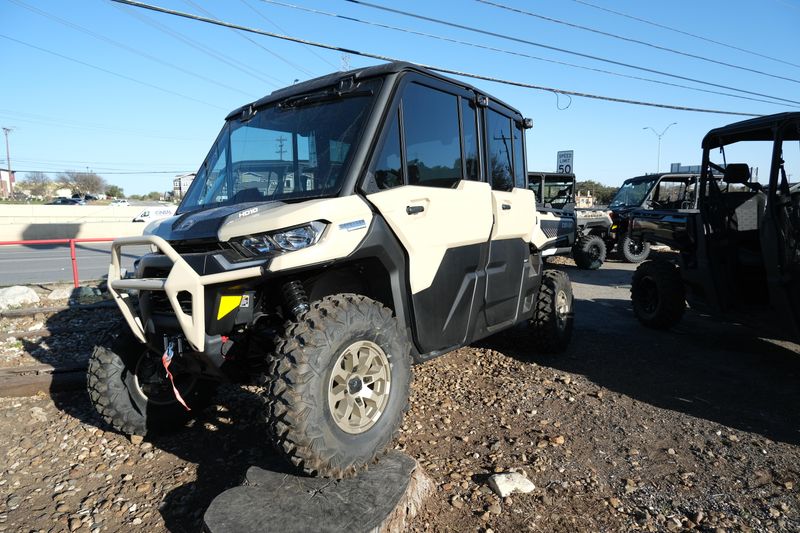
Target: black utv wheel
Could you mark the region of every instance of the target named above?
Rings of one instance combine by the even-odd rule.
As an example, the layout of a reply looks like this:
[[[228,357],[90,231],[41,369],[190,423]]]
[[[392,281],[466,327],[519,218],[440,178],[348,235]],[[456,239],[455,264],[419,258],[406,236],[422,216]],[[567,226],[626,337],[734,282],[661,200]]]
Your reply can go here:
[[[159,356],[142,345],[123,322],[108,331],[95,348],[89,360],[87,375],[87,387],[91,401],[103,419],[116,430],[126,434],[143,436],[153,432],[174,429],[183,425],[193,413],[206,407],[212,399],[217,383],[186,371],[183,361],[177,356],[173,359],[170,369],[182,398],[193,411],[188,411],[176,400],[171,384],[167,378]]]
[[[353,294],[341,294],[325,297],[311,304],[311,308],[290,325],[277,347],[275,357],[271,364],[267,394],[268,408],[267,426],[274,446],[294,465],[306,474],[337,478],[349,477],[364,469],[386,449],[400,425],[407,407],[411,375],[410,344],[390,309],[366,297]]]
[[[620,253],[626,262],[633,263],[640,263],[648,258],[650,251],[650,243],[648,242],[637,239],[633,239],[629,234],[625,234],[618,245]]]
[[[657,329],[667,329],[677,324],[681,319],[685,309],[685,289],[677,266],[665,260],[653,260],[642,263],[632,276],[631,297],[634,314],[643,325]]]
[[[571,338],[573,327],[573,296],[570,280],[566,273],[556,270],[545,270],[535,306],[534,316],[531,321],[534,348],[540,353],[561,353],[568,347]]]
[[[585,235],[578,240],[573,247],[572,252],[573,258],[578,268],[582,269],[595,270],[600,268],[606,258],[606,245],[602,238],[596,235]]]

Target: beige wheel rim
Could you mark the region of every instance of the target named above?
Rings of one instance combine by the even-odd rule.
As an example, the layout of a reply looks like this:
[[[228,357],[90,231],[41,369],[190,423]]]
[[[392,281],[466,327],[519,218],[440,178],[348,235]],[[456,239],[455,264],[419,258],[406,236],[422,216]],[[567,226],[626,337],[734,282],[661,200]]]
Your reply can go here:
[[[569,300],[564,290],[559,290],[556,297],[556,303],[555,308],[558,325],[562,330],[565,325],[570,312],[569,305]]]
[[[345,348],[334,363],[328,387],[328,405],[334,421],[340,429],[351,434],[358,434],[369,430],[381,417],[389,400],[391,376],[391,367],[385,352],[376,344],[370,341],[358,341]]]

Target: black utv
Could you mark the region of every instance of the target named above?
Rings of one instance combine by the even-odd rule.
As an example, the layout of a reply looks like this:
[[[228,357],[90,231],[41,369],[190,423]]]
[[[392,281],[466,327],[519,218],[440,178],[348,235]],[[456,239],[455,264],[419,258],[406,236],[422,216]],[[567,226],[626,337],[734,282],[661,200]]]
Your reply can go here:
[[[668,245],[678,251],[677,264],[661,259],[641,263],[633,277],[631,293],[634,313],[644,325],[656,328],[669,328],[682,318],[686,300],[693,309],[734,319],[745,324],[761,324],[797,338],[800,321],[800,189],[790,183],[789,176],[798,172],[800,131],[800,113],[783,113],[739,122],[710,131],[702,141],[703,155],[701,176],[684,205],[633,211],[630,221],[632,237]],[[753,180],[753,163],[746,161],[728,161],[731,152],[740,151],[755,157],[761,149],[761,163],[769,168],[768,178],[764,184]]]
[[[608,206],[612,223],[611,228],[606,238],[606,243],[609,250],[615,249],[621,259],[631,263],[639,263],[647,259],[650,253],[651,241],[633,237],[630,231],[630,221],[632,213],[644,210],[675,209],[687,208],[691,206],[698,177],[692,174],[666,173],[660,173],[641,176],[625,180]]]

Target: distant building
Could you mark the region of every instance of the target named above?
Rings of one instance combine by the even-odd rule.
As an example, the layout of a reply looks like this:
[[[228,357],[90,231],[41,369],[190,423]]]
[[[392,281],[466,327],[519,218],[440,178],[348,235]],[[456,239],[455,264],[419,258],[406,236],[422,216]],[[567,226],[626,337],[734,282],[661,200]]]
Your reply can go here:
[[[583,191],[578,190],[575,198],[576,208],[590,208],[595,206],[595,200],[591,191],[586,191],[586,194],[583,194]]]
[[[15,175],[14,171],[10,172],[6,169],[0,169],[0,198],[7,198],[13,194],[14,191]]]
[[[173,183],[172,194],[174,199],[180,199],[184,196],[192,182],[196,174],[194,173],[187,173],[189,174],[178,175],[173,179]]]
[[[702,166],[700,165],[683,165],[679,162],[677,163],[672,163],[670,166],[670,173],[691,174],[700,174]]]

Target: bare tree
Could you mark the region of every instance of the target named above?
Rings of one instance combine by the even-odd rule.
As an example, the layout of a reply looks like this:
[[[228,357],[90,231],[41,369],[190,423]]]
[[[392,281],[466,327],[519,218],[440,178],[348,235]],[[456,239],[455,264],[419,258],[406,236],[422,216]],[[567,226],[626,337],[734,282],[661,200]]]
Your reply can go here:
[[[18,185],[21,187],[29,190],[32,196],[47,196],[51,180],[47,174],[38,171],[27,173],[25,179]]]
[[[85,194],[90,193],[95,194],[104,192],[106,187],[106,180],[94,172],[83,172],[67,171],[60,173],[57,177],[57,181],[60,186],[67,187],[76,192]]]

